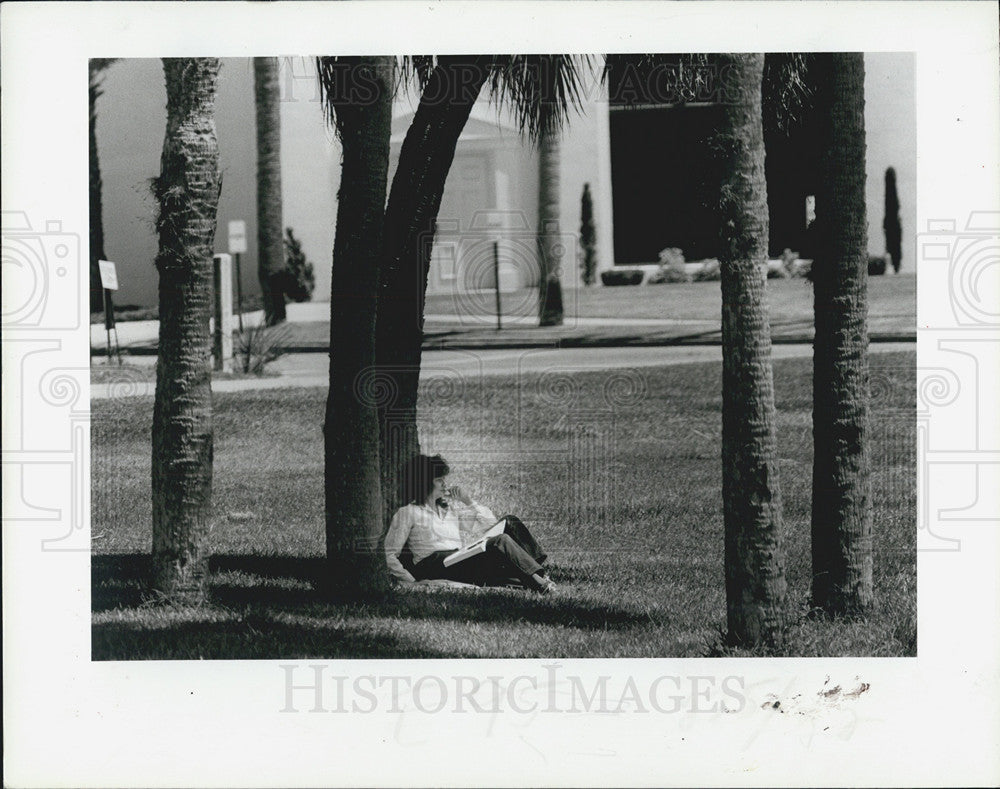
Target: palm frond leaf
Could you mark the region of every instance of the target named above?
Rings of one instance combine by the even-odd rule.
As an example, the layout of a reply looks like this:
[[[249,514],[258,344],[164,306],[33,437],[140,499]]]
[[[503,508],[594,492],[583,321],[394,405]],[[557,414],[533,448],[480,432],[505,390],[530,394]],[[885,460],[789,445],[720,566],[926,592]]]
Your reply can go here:
[[[716,101],[721,82],[712,55],[704,53],[628,53],[606,55],[600,79],[607,85],[611,106],[664,105],[684,104],[694,102]]]
[[[438,63],[438,57],[431,55],[411,55],[401,57],[399,61],[397,89],[401,89],[405,84],[415,84],[418,89],[422,91],[426,86],[434,69]]]
[[[569,117],[571,110],[580,111],[584,100],[585,76],[592,66],[591,56],[565,55],[510,55],[496,57],[489,83],[490,96],[499,109],[509,108],[520,129],[534,141],[543,134],[557,131]]]
[[[91,58],[88,63],[89,81],[89,89],[94,99],[102,95],[101,85],[103,81],[107,69],[119,59],[116,58]]]
[[[323,112],[327,125],[335,129],[338,135],[341,133],[340,116],[350,108],[358,106],[371,99],[371,91],[375,86],[374,77],[370,69],[369,58],[361,56],[319,56],[315,59]],[[391,82],[391,88],[394,92],[399,89],[400,59],[395,63],[395,74]]]
[[[767,53],[765,57],[762,85],[762,102],[765,127],[785,133],[795,124],[801,121],[812,106],[813,93],[808,81],[810,62],[813,56],[801,53]]]

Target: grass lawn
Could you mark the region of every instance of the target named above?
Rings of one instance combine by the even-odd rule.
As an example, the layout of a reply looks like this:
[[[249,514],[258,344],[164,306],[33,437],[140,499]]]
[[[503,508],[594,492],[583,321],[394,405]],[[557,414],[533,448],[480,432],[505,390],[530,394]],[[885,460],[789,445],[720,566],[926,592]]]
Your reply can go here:
[[[572,317],[618,319],[662,319],[705,322],[700,324],[679,324],[658,331],[677,336],[718,331],[721,323],[721,290],[718,281],[654,286],[610,287],[564,290],[567,331],[573,327]],[[869,331],[916,333],[916,276],[882,276],[869,278]],[[772,336],[811,334],[814,314],[812,285],[806,280],[799,279],[767,280]],[[472,319],[465,323],[427,321],[432,331],[463,331],[474,328],[491,330],[492,324],[483,322],[482,317],[495,315],[495,294],[490,291],[476,294],[428,296],[425,312],[428,316],[460,316]],[[304,346],[329,345],[329,322],[298,322],[281,325],[279,345]],[[502,295],[504,315],[534,318],[537,314],[537,291],[523,290]],[[506,337],[511,336],[512,325],[508,325]]]
[[[215,395],[215,504],[209,602],[202,607],[168,607],[151,601],[144,583],[149,568],[151,397],[92,402],[93,602],[93,658],[98,659],[433,657],[634,657],[748,654],[719,647],[725,616],[720,464],[720,364],[708,363],[636,370],[583,373],[565,379],[546,374],[468,382],[460,391],[431,383],[422,390],[420,419],[425,449],[445,453],[459,478],[498,514],[514,511],[526,521],[552,558],[560,593],[546,598],[515,590],[400,592],[370,603],[337,604],[321,600],[312,589],[323,568],[322,421],[325,389],[291,389]],[[807,617],[811,464],[811,360],[792,359],[775,362],[781,479],[792,621],[781,655],[890,656],[916,654],[915,352],[873,354],[872,440],[876,609],[864,623],[828,622]]]
[[[721,320],[721,290],[719,282],[693,282],[689,283],[642,286],[578,288],[564,290],[564,307],[567,314],[595,318],[659,318],[689,320]],[[875,276],[868,279],[870,317],[896,316],[908,318],[910,327],[916,324],[916,276]],[[772,323],[807,320],[811,322],[813,315],[813,293],[811,283],[801,278],[768,280],[766,286]],[[427,297],[426,314],[462,315],[472,311],[488,315],[495,314],[494,292],[490,291],[466,296],[432,295]],[[519,291],[501,296],[505,312],[533,315],[537,313],[537,296],[534,291]]]

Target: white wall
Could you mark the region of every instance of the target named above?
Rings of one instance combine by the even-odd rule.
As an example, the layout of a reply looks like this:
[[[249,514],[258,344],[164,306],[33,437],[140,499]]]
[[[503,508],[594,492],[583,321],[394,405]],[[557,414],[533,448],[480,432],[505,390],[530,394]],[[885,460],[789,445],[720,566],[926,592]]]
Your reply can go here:
[[[282,148],[281,152],[283,215],[284,226],[292,228],[314,268],[316,280],[313,301],[328,301],[330,297],[332,266],[332,254],[335,232],[337,201],[341,170],[341,147],[333,130],[326,128],[316,78],[314,58],[281,58],[279,64],[282,80]]]
[[[561,220],[563,232],[572,233],[579,240],[581,199],[584,184],[589,182],[594,206],[599,271],[613,266],[612,203],[607,91],[595,71],[601,67],[595,58],[593,69],[587,73],[582,93],[586,100],[581,112],[572,111],[562,139],[561,202]],[[563,263],[564,270],[562,280],[564,287],[577,287],[582,284],[576,260],[565,259]]]
[[[157,59],[133,59],[118,62],[108,70],[98,108],[97,132],[103,179],[105,246],[108,258],[118,263],[122,284],[117,303],[156,304],[156,268],[155,204],[148,183],[158,172],[165,124],[165,95],[161,62]],[[340,145],[324,123],[312,58],[281,58],[282,94],[282,180],[285,225],[295,230],[316,270],[316,300],[328,300],[340,169]],[[914,273],[916,218],[916,139],[914,59],[910,53],[868,53],[866,59],[867,198],[869,207],[869,252],[884,253],[883,212],[885,167],[896,168],[903,229],[903,272]],[[223,181],[216,249],[226,250],[226,223],[231,219],[246,219],[250,250],[243,257],[243,293],[256,293],[256,165],[252,66],[249,59],[225,59],[220,75],[217,120]],[[595,73],[584,84],[585,105],[581,113],[573,113],[562,135],[562,231],[578,238],[583,183],[590,182],[595,205],[600,270],[614,265],[607,96]],[[510,185],[512,208],[524,207],[531,227],[537,222],[537,178],[529,177],[537,159],[536,149],[523,138],[515,142],[520,180]],[[509,117],[482,99],[472,117],[496,125],[504,139],[516,138]],[[563,287],[576,287],[580,281],[575,259],[564,259]],[[415,110],[417,97],[411,93],[398,98],[396,116]]]
[[[157,301],[155,202],[148,183],[159,173],[165,123],[166,96],[160,59],[129,59],[114,63],[106,73],[103,95],[98,99],[97,136],[103,183],[103,212],[106,256],[118,264],[121,287],[115,302],[153,306]],[[325,128],[315,86],[315,71],[311,59],[282,60],[282,179],[284,227],[293,227],[316,271],[316,300],[328,300],[340,157],[340,146]],[[228,220],[246,220],[248,252],[241,257],[243,295],[260,293],[256,273],[256,144],[252,62],[246,58],[226,58],[221,65],[216,106],[216,119],[222,179],[216,238],[216,251],[226,251]]]
[[[896,170],[902,232],[902,273],[915,274],[916,242],[916,135],[915,58],[912,53],[865,53],[865,117],[867,148],[866,196],[868,208],[868,246],[870,254],[882,255],[885,251],[885,238],[882,226],[884,214],[884,176],[886,168],[892,166]]]

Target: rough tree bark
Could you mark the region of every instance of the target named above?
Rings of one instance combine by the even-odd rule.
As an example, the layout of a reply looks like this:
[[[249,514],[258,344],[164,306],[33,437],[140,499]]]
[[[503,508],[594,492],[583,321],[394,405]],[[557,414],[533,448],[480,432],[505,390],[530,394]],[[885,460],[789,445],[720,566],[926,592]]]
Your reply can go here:
[[[560,230],[560,170],[561,164],[559,130],[543,129],[539,139],[539,209],[538,226],[540,275],[539,280],[539,326],[557,326],[563,324],[563,303],[560,277],[562,260],[565,245]]]
[[[719,136],[720,148],[728,159],[722,181],[720,254],[722,300],[723,390],[722,462],[728,635],[735,644],[772,643],[779,639],[783,623],[786,590],[779,485],[776,460],[775,416],[770,337],[764,268],[767,259],[768,218],[761,109],[762,54],[735,54],[718,56],[725,90],[723,127]]]
[[[864,61],[861,52],[816,55],[817,103],[822,115],[820,175],[816,198],[817,253],[813,268],[815,322],[813,416],[814,450],[812,521],[813,605],[831,614],[865,614],[873,603],[873,568],[868,433],[869,385],[867,313],[867,229],[865,192]]]
[[[331,310],[330,383],[324,428],[325,454],[326,537],[328,565],[328,591],[338,596],[366,595],[385,588],[388,582],[384,556],[377,550],[383,529],[378,412],[378,382],[374,379],[376,314],[387,182],[395,60],[391,57],[339,58],[345,77],[342,89],[327,93],[344,151],[333,255]]]
[[[212,482],[213,441],[209,320],[212,308],[213,247],[221,182],[214,107],[220,60],[212,58],[186,59],[163,59],[167,93],[167,122],[159,176],[153,183],[159,206],[157,224],[159,243],[156,265],[159,272],[159,311],[160,327],[152,437],[153,587],[169,598],[199,601],[203,597],[207,563],[204,545],[209,528]]]

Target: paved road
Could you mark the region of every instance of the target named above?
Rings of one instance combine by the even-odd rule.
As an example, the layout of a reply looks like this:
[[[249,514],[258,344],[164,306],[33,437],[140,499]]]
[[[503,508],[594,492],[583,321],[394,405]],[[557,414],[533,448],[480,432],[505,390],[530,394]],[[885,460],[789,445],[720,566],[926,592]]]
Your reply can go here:
[[[556,370],[568,372],[673,365],[708,361],[721,362],[721,346],[674,346],[670,347],[650,347],[496,350],[456,351],[424,351],[420,380],[461,377],[466,380],[492,376],[534,373]],[[287,354],[274,362],[268,368],[281,374],[276,377],[213,381],[213,392],[228,392],[277,388],[327,386],[329,362],[325,354]],[[150,365],[148,372],[124,370],[119,382],[91,385],[91,399],[103,399],[112,396],[152,396],[155,388],[151,366],[156,357],[134,357],[134,361]],[[773,354],[774,359],[811,356],[812,345],[774,345]],[[916,349],[914,342],[872,344],[871,353]]]

